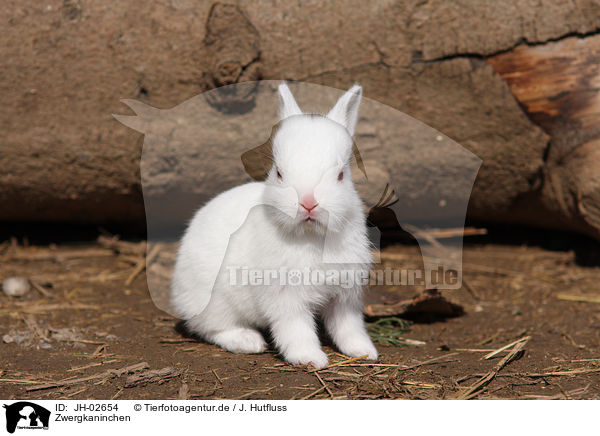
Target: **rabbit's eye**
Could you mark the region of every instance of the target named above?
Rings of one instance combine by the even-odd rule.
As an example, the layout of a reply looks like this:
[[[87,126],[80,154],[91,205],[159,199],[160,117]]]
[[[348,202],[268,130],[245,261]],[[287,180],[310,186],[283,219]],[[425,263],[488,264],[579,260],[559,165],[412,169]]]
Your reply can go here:
[[[282,176],[278,168],[277,171],[277,178],[280,180],[282,180]]]
[[[341,172],[338,175],[337,180],[341,182],[343,179],[344,175],[343,171],[339,171]]]

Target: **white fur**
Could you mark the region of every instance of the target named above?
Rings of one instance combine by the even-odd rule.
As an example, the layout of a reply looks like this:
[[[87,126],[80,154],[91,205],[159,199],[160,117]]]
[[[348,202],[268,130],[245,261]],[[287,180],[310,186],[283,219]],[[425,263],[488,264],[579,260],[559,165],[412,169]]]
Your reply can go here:
[[[321,349],[316,329],[316,316],[321,316],[328,332],[341,352],[354,357],[365,355],[377,360],[377,352],[366,331],[362,316],[362,285],[356,282],[351,288],[322,284],[302,284],[295,286],[281,286],[277,280],[269,285],[232,285],[230,275],[234,266],[262,270],[277,270],[281,267],[298,270],[343,268],[368,273],[371,257],[362,204],[352,182],[349,165],[352,149],[351,133],[355,127],[362,90],[357,84],[343,96],[327,116],[303,115],[286,84],[279,86],[281,123],[273,139],[274,166],[265,182],[242,185],[220,194],[197,212],[181,242],[172,283],[172,303],[190,330],[207,340],[235,353],[260,353],[267,347],[259,328],[270,330],[276,346],[286,360],[293,364],[311,364],[318,368],[326,367],[329,359]],[[307,212],[300,205],[303,195],[311,193],[319,204],[311,221],[305,221]],[[343,181],[337,180],[343,171]]]

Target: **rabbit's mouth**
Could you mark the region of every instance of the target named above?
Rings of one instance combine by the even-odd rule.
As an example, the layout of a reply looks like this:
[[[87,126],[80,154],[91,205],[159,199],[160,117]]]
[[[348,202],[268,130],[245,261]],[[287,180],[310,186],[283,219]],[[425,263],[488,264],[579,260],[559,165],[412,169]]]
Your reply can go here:
[[[303,208],[297,211],[296,224],[300,227],[306,230],[312,229],[315,230],[319,229],[326,224],[326,215],[324,210],[316,210],[312,207],[310,211],[305,208]]]
[[[321,217],[316,216],[312,215],[304,218],[300,221],[300,226],[303,230],[312,232],[316,232],[320,233],[326,229],[326,226],[323,221]]]
[[[321,223],[321,218],[317,215],[319,214],[310,213],[312,214],[304,214],[300,216],[299,224],[302,226],[307,226],[312,227],[317,225]]]
[[[301,222],[306,223],[315,223],[320,221],[320,215],[316,213],[312,213],[308,212],[310,213],[305,213],[301,215]]]

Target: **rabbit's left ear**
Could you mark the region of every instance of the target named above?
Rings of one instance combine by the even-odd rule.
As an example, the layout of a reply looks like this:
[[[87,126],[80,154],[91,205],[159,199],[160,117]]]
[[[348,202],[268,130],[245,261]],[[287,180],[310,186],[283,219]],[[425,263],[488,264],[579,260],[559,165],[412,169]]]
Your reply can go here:
[[[302,112],[295,100],[287,84],[283,83],[278,86],[278,91],[280,99],[280,112],[279,110],[280,119],[282,120],[290,116],[297,115],[301,115]]]
[[[335,105],[327,115],[328,118],[345,126],[351,136],[353,136],[358,116],[359,107],[362,97],[362,86],[355,84],[339,99]]]

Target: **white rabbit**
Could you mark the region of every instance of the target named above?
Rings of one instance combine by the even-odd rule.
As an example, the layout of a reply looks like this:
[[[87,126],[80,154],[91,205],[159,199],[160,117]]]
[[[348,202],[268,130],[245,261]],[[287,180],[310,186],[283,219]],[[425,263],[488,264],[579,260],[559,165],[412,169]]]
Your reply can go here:
[[[270,283],[245,283],[237,274],[241,271],[295,271],[344,269],[367,276],[372,259],[362,204],[353,184],[349,165],[353,144],[352,140],[363,90],[356,84],[342,96],[326,116],[302,114],[286,83],[279,86],[281,121],[272,139],[274,163],[266,180],[237,187],[218,195],[196,213],[181,241],[172,283],[172,304],[190,331],[234,353],[258,353],[265,350],[266,344],[259,329],[268,329],[284,359],[293,364],[311,364],[317,368],[328,366],[328,358],[320,346],[315,318],[320,315],[329,334],[341,352],[352,357],[365,356],[376,361],[378,354],[366,331],[362,314],[362,280],[357,280],[345,287],[331,281],[321,282],[306,281],[282,284],[280,276]]]

